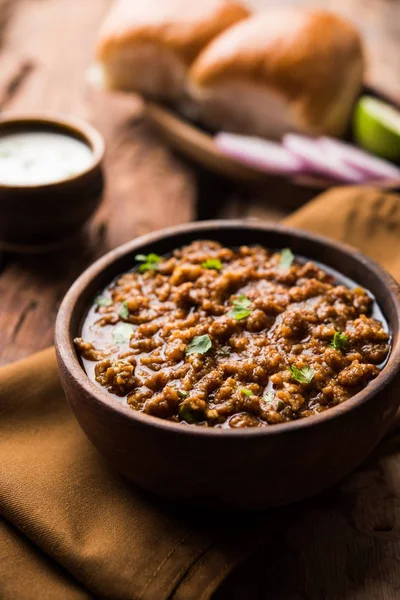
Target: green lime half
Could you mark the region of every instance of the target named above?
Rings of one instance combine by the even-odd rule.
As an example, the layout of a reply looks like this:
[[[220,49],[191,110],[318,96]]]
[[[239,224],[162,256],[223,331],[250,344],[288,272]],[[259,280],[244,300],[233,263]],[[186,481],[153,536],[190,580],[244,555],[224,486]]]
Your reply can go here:
[[[388,104],[371,96],[362,96],[356,105],[353,120],[353,134],[355,139],[358,144],[373,153],[387,159],[395,161],[400,160],[400,111]]]

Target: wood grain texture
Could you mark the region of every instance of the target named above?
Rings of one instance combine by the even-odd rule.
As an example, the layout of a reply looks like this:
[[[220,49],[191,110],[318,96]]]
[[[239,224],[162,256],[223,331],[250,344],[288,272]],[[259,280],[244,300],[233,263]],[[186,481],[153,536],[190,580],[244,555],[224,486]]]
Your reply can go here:
[[[329,492],[299,505],[278,510],[268,516],[271,528],[271,535],[258,555],[251,557],[225,581],[215,596],[215,600],[307,600],[397,600],[400,596],[400,546],[399,541],[400,513],[400,471],[398,467],[398,449],[400,445],[400,432],[384,440],[367,463],[355,473],[345,479],[342,484]]]
[[[201,198],[197,207],[201,217],[253,217],[279,220],[284,212],[272,206],[269,198],[256,198],[244,190],[235,189],[205,173],[195,174],[193,168],[176,157],[141,120],[141,105],[135,98],[96,92],[85,84],[85,72],[92,59],[92,49],[97,27],[112,0],[0,0],[0,111],[46,109],[64,111],[87,119],[100,129],[106,139],[108,149],[106,162],[107,188],[103,205],[79,244],[65,254],[36,257],[0,256],[0,364],[25,356],[52,343],[55,317],[59,303],[70,284],[89,263],[109,249],[141,233],[193,219],[196,214],[196,197]],[[227,580],[217,595],[217,600],[392,600],[400,598],[400,471],[398,467],[400,434],[394,433],[364,467],[329,494],[292,508],[283,509],[265,517],[270,520],[271,535],[258,557],[253,557]],[[400,2],[393,0],[321,0],[313,3],[336,10],[355,21],[365,35],[369,64],[369,78],[373,84],[400,98]],[[311,4],[306,0],[270,0],[276,4]],[[268,0],[248,0],[256,9],[265,6]]]
[[[28,257],[2,255],[0,266],[0,289],[2,296],[2,307],[0,313],[0,363],[5,363],[27,355],[52,343],[54,320],[60,300],[76,276],[91,262],[109,249],[145,232],[194,219],[195,188],[191,170],[180,163],[141,122],[141,103],[132,96],[103,93],[90,89],[85,80],[85,73],[91,62],[95,36],[100,22],[109,5],[110,0],[42,0],[21,0],[7,5],[7,18],[0,19],[2,47],[0,54],[0,110],[14,112],[42,110],[59,111],[87,119],[104,134],[107,145],[106,167],[107,183],[104,202],[96,217],[82,237],[82,243],[59,255]]]
[[[277,208],[274,199],[267,194],[263,197],[235,188],[205,173],[199,173],[174,155],[151,129],[141,122],[142,106],[135,96],[102,93],[89,88],[85,81],[85,73],[91,62],[93,46],[98,26],[112,0],[0,0],[0,111],[16,111],[49,109],[73,114],[89,120],[105,135],[108,149],[106,163],[107,187],[103,206],[83,238],[85,244],[56,257],[29,259],[5,255],[1,257],[0,288],[3,300],[0,316],[0,364],[19,358],[52,343],[54,318],[60,299],[77,274],[95,258],[109,249],[142,233],[195,218],[238,216],[277,220],[288,213],[287,209]],[[396,41],[400,36],[400,4],[389,0],[321,0],[318,5],[334,9],[353,19],[361,28],[366,38],[370,64],[370,79],[400,97],[400,55]],[[249,0],[256,9],[267,5],[267,0]],[[306,4],[305,0],[291,0],[293,4]],[[199,200],[196,213],[196,196]]]

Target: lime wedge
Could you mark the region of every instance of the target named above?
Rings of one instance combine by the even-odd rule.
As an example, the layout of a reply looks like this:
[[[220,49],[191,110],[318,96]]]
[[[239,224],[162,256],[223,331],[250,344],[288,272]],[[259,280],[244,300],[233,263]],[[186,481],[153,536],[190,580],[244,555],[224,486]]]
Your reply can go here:
[[[400,160],[400,111],[388,104],[371,96],[362,96],[356,105],[353,120],[353,134],[355,139],[358,144],[373,153],[384,158],[395,161]]]

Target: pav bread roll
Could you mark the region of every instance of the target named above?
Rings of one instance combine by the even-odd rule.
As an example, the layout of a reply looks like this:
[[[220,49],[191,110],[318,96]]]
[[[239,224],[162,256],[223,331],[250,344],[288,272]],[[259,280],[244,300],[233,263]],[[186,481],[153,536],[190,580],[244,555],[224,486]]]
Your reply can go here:
[[[188,68],[203,48],[216,36],[227,28],[248,16],[251,12],[235,0],[120,0],[113,7],[100,32],[97,48],[97,59],[102,66],[106,86],[127,91],[136,91],[155,98],[179,99],[184,93]]]
[[[230,28],[209,44],[194,63],[189,74],[192,94],[200,106],[202,120],[214,129],[277,138],[290,130],[310,134],[342,135],[345,131],[355,99],[359,93],[364,71],[363,50],[359,34],[350,22],[328,11],[283,7],[266,10],[249,18]]]

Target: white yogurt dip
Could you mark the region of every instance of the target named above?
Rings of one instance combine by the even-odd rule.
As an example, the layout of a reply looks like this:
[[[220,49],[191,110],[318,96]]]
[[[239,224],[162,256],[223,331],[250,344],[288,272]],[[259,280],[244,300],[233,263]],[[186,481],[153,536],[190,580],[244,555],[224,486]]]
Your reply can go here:
[[[67,179],[84,171],[93,163],[93,153],[89,146],[78,139],[63,133],[48,131],[28,130],[15,132],[0,136],[0,184],[17,185],[32,185],[53,183]]]

